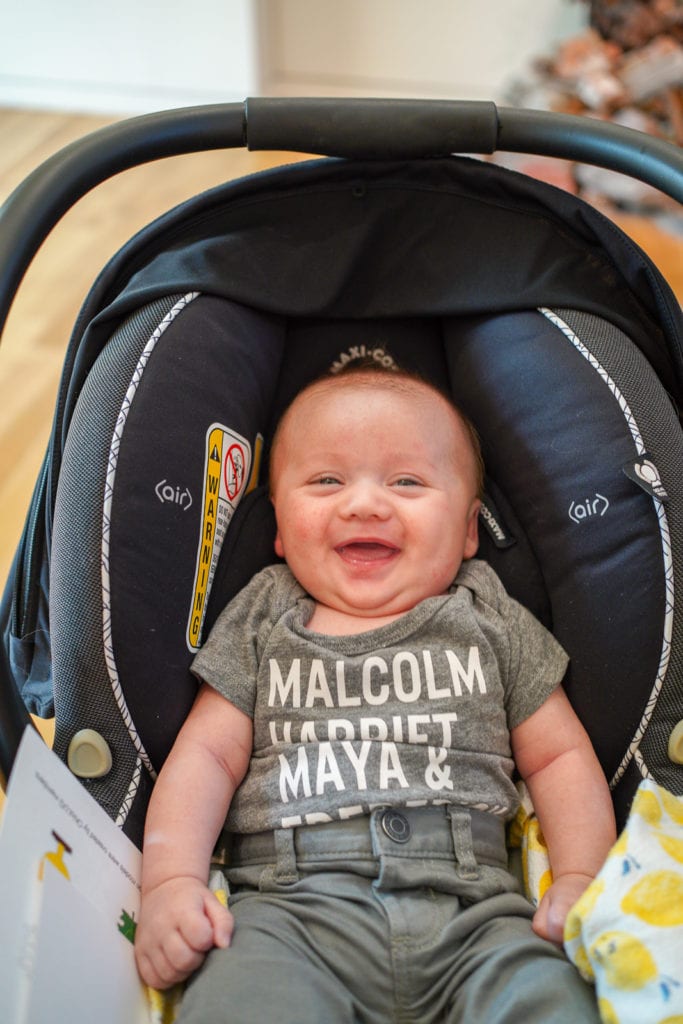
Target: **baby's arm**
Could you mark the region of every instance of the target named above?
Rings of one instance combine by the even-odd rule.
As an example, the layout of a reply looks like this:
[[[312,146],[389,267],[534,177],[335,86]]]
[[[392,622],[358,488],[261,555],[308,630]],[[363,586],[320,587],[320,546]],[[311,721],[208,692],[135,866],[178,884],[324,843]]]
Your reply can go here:
[[[512,731],[511,738],[513,753],[518,770],[526,782],[548,848],[553,884],[542,899],[534,917],[534,929],[545,938],[561,943],[566,914],[600,869],[616,837],[613,807],[606,779],[588,736],[572,708],[562,688],[558,688],[537,711]]]
[[[210,947],[229,945],[233,918],[206,886],[211,854],[226,817],[229,804],[248,767],[252,746],[252,724],[249,717],[204,683],[154,786],[146,820],[143,856],[141,911],[135,939],[137,965],[143,981],[155,988],[165,988],[188,977],[200,965]]]

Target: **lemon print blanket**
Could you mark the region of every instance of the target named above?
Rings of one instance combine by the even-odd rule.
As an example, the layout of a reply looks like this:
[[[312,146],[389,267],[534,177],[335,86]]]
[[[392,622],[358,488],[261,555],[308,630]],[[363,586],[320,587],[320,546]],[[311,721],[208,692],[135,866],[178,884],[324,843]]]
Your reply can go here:
[[[683,798],[676,797],[652,781],[644,780],[638,789],[628,821],[601,871],[569,914],[565,928],[565,946],[567,954],[585,978],[594,982],[602,1021],[606,1024],[683,1024]]]

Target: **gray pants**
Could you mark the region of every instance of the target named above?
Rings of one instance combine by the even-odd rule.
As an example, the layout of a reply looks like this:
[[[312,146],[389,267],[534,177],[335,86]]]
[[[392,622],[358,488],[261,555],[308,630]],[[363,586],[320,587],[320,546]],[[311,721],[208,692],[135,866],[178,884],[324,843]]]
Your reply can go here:
[[[556,946],[537,937],[531,928],[532,909],[508,869],[501,824],[492,816],[459,809],[428,808],[398,812],[378,810],[367,818],[243,838],[236,844],[228,876],[236,928],[230,949],[212,951],[184,994],[181,1017],[184,1024],[326,1024],[408,1022],[464,1022],[468,1024],[600,1023],[594,994]]]

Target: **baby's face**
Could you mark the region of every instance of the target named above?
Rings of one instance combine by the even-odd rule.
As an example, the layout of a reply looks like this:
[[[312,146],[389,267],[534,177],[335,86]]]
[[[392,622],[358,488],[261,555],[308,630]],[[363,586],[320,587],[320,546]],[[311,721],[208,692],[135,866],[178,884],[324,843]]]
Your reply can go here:
[[[290,409],[282,430],[273,465],[271,486],[277,521],[276,553],[285,559],[296,578],[318,603],[344,613],[370,618],[402,614],[424,598],[445,593],[464,559],[474,556],[478,545],[475,461],[466,429],[445,400],[424,386],[412,383],[407,391],[347,381],[317,386],[300,397]]]

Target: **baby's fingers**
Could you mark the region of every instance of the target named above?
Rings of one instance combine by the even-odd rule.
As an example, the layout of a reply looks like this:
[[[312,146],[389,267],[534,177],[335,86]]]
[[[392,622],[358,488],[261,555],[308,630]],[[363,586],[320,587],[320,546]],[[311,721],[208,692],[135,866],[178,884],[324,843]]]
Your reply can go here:
[[[141,910],[141,918],[136,931],[135,953],[141,978],[153,988],[167,988],[186,979],[201,966],[207,952],[214,946],[228,947],[233,929],[233,919],[230,913],[205,886],[189,878],[171,881],[146,894]]]
[[[543,937],[561,945],[563,941],[564,926],[569,911],[591,881],[591,876],[578,873],[571,873],[559,877],[551,886],[544,895],[533,919],[533,929]]]
[[[205,957],[205,950],[189,944],[183,935],[178,932],[173,932],[167,938],[163,947],[163,953],[171,970],[169,976],[172,984],[184,981],[200,967]]]
[[[212,944],[220,948],[227,948],[230,944],[234,928],[234,921],[233,916],[230,912],[214,895],[206,897],[205,904],[205,913],[212,927]]]
[[[533,929],[542,937],[557,944],[562,944],[564,921],[565,915],[561,909],[554,905],[552,900],[547,894],[535,914],[533,920]]]
[[[139,972],[144,982],[152,988],[162,990],[184,981],[202,964],[205,954],[191,950],[177,932],[167,935],[163,945],[153,949],[149,954],[138,950],[136,954]]]
[[[153,988],[165,989],[188,978],[203,962],[206,952],[213,944],[212,926],[206,914],[195,912],[183,914],[174,926],[164,928],[161,934],[157,937],[147,934],[146,941],[136,942],[136,955],[140,973],[144,981]]]

